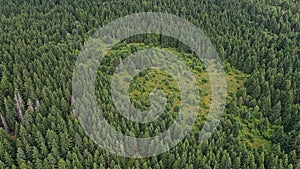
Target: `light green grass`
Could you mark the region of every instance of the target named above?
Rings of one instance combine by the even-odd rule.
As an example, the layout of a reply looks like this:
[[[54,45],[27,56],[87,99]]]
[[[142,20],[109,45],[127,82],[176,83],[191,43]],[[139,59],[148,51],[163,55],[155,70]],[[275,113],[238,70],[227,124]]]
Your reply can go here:
[[[130,93],[131,99],[135,100],[136,99],[140,101],[143,100],[147,100],[149,94],[153,89],[158,88],[162,89],[167,95],[171,94],[175,94],[175,98],[174,103],[171,108],[171,113],[176,106],[180,104],[180,91],[175,89],[177,85],[178,86],[176,82],[173,78],[168,76],[167,72],[165,72],[155,69],[151,69],[145,74],[150,78],[146,80],[144,76],[137,77],[136,79],[139,84],[143,84],[142,91],[137,89],[133,89]],[[193,70],[195,78],[198,82],[200,94],[200,110],[199,114],[204,115],[208,113],[210,105],[211,93],[211,86],[208,72],[204,71]],[[228,94],[236,92],[240,86],[242,86],[248,76],[240,71],[231,68],[229,72],[226,73],[227,89]],[[197,61],[199,65],[202,65],[197,57],[191,54],[187,53],[180,53],[177,49],[171,48],[161,48],[177,56],[181,56],[184,61],[188,64],[193,64],[193,62]],[[129,48],[133,45],[140,49],[145,49],[149,47],[141,43],[134,43],[126,46],[129,46],[121,48],[121,52],[127,48]],[[167,85],[164,81],[169,80],[169,82]]]

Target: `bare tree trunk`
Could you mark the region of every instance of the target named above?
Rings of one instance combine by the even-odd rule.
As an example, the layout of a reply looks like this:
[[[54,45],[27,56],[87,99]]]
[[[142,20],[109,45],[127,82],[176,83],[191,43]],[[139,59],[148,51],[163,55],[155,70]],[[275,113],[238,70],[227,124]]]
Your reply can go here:
[[[73,109],[72,112],[73,117],[76,119],[78,118],[78,115],[75,109]]]
[[[1,113],[0,116],[1,122],[4,128],[8,133],[9,131],[9,129],[5,119],[2,115]]]
[[[17,95],[19,103],[21,108],[24,108],[24,103],[22,98],[20,94],[18,93]]]
[[[28,100],[28,104],[27,102],[29,110],[33,112],[34,110],[32,102],[29,98]]]
[[[123,62],[121,57],[119,57],[120,65],[121,68],[123,68]]]
[[[40,104],[39,100],[36,100],[36,105],[35,110],[38,110],[40,108]]]
[[[72,95],[70,99],[70,103],[71,107],[75,102],[75,99],[73,95]]]
[[[22,100],[22,99],[20,95],[18,93],[16,96],[15,94],[16,107],[18,115],[19,122],[23,123],[24,121],[22,110],[22,102],[21,104]]]

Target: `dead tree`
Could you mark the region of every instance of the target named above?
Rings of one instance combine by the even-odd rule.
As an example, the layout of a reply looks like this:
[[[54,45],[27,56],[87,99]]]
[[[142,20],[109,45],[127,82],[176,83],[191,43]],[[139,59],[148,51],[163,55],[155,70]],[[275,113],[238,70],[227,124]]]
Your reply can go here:
[[[22,110],[22,103],[23,105],[22,101],[23,101],[20,95],[18,93],[16,96],[15,94],[15,99],[17,112],[18,116],[19,122],[23,123],[24,121]]]
[[[2,115],[1,113],[0,115],[0,119],[4,129],[8,132],[9,132],[9,129],[5,119]]]
[[[40,104],[39,100],[36,100],[36,103],[35,110],[38,110],[40,108]]]
[[[24,108],[24,103],[22,98],[20,94],[18,92],[17,97],[21,108]]]
[[[33,112],[34,110],[32,102],[29,98],[27,104],[28,105],[28,109]]]
[[[72,109],[72,114],[75,119],[78,119],[78,115],[75,109]]]
[[[70,99],[70,103],[71,107],[75,102],[75,99],[73,95],[72,95]]]
[[[72,109],[71,113],[74,118],[77,119],[78,117],[78,115],[74,107],[75,101],[75,99],[73,95],[72,95],[70,99],[70,105]]]
[[[119,57],[120,67],[122,70],[123,66],[123,62],[121,57]]]

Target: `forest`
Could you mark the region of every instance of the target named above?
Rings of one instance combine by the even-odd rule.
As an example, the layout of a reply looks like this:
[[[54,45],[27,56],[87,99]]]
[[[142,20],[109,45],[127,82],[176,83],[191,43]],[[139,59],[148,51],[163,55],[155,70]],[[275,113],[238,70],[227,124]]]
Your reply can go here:
[[[182,169],[256,169],[300,169],[300,1],[296,0],[120,0],[13,0],[0,0],[0,168],[7,169],[76,169],[121,169],[125,168],[140,169]],[[198,83],[200,98],[200,110],[191,132],[173,148],[166,152],[151,157],[137,158],[124,157],[110,152],[97,144],[88,136],[79,120],[80,112],[74,105],[76,101],[72,89],[72,79],[76,61],[86,42],[96,31],[106,24],[124,16],[142,12],[158,12],[172,14],[182,18],[197,26],[210,40],[215,47],[222,62],[226,76],[227,86],[226,104],[220,123],[210,137],[203,142],[198,142],[199,132],[204,125],[207,117],[211,98],[211,92],[209,76],[203,63],[188,47],[172,38],[155,34],[143,34],[131,37],[119,43],[108,52],[97,72],[96,81],[96,93],[98,105],[110,126],[125,135],[142,138],[155,136],[170,127],[180,110],[180,89],[174,79],[166,72],[154,69],[148,69],[135,76],[129,87],[130,102],[138,109],[145,110],[151,105],[147,97],[155,87],[164,91],[167,99],[164,113],[150,124],[141,124],[122,117],[115,107],[110,92],[112,76],[116,68],[132,53],[154,47],[165,50],[179,57],[190,67]],[[149,149],[161,148],[158,145],[149,145]],[[96,123],[89,126],[97,128]]]

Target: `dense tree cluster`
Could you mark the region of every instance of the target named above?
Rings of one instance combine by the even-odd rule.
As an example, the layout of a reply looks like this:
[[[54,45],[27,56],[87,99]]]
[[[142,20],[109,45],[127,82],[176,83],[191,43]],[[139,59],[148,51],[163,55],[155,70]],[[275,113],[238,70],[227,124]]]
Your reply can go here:
[[[0,139],[0,168],[61,168],[208,168],[266,168],[270,169],[281,168],[300,168],[300,18],[300,2],[296,0],[259,1],[255,0],[148,0],[116,0],[110,1],[88,0],[57,0],[53,1],[39,0],[0,0]],[[201,28],[214,44],[227,69],[233,68],[250,75],[244,85],[229,95],[225,113],[220,124],[209,140],[199,143],[197,129],[191,133],[178,145],[167,152],[154,157],[139,159],[124,158],[110,153],[99,147],[87,136],[77,120],[78,114],[73,106],[74,102],[72,95],[72,75],[76,59],[86,40],[101,26],[115,19],[129,14],[146,11],[167,12],[184,18]],[[152,125],[146,131],[138,125],[121,119],[118,125],[113,124],[115,115],[109,98],[100,98],[107,103],[99,105],[106,113],[107,118],[116,128],[129,135],[145,131],[142,135],[156,134],[167,127],[172,120],[160,123],[159,129]],[[146,34],[128,39],[126,43],[141,42],[149,45],[178,48],[188,52],[186,48],[170,38],[157,35],[151,36]],[[100,76],[112,70],[103,69],[99,73],[99,86],[104,88],[97,94],[108,92],[106,82],[110,79]],[[119,63],[124,54],[117,52],[115,63]],[[202,65],[195,61],[194,68],[203,71]],[[140,49],[133,46],[127,51],[134,52]],[[204,124],[200,123],[195,125],[200,128]],[[126,128],[135,130],[126,132]]]

